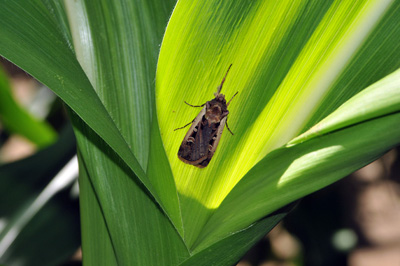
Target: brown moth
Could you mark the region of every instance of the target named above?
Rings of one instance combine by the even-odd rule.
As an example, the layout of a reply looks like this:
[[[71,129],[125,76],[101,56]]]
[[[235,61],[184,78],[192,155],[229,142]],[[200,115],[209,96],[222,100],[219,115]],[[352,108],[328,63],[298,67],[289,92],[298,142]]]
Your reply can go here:
[[[204,104],[196,106],[189,104],[185,101],[185,103],[192,107],[203,107],[200,112],[193,121],[182,127],[174,130],[182,129],[191,124],[192,124],[184,138],[178,152],[179,159],[188,164],[190,164],[200,168],[206,167],[209,163],[213,156],[219,143],[225,124],[232,135],[233,135],[232,131],[229,128],[227,122],[227,117],[229,112],[227,108],[232,99],[239,92],[236,92],[228,103],[226,103],[225,97],[226,96],[220,93],[226,77],[232,65],[231,63],[221,83],[218,87],[216,93],[214,93],[215,99],[208,101]]]

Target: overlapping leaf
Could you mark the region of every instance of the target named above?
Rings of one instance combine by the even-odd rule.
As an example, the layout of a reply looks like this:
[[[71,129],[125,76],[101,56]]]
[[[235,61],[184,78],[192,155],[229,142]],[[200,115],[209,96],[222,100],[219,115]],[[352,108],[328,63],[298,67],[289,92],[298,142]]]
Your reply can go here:
[[[150,138],[156,139],[158,133],[152,109],[154,105],[154,79],[158,44],[162,39],[157,33],[160,21],[154,20],[150,2],[139,4],[133,1],[126,1],[120,6],[108,1],[94,3],[90,1],[67,3],[68,14],[71,21],[82,21],[71,29],[78,58],[100,97],[122,134],[140,162],[142,168],[147,170],[147,175],[162,202],[162,206],[166,206],[168,216],[154,203],[153,198],[136,179],[116,154],[111,153],[103,141],[88,127],[72,115],[77,132],[78,145],[80,149],[82,166],[85,170],[85,175],[81,178],[89,178],[81,181],[87,190],[87,199],[93,206],[93,211],[84,206],[88,213],[83,214],[83,223],[89,228],[92,223],[98,223],[98,229],[103,232],[96,237],[90,236],[98,232],[85,233],[84,252],[88,253],[85,263],[94,264],[102,263],[103,258],[98,257],[99,249],[104,250],[105,258],[112,263],[127,265],[147,265],[174,264],[188,256],[188,252],[178,233],[182,228],[176,191],[172,176],[163,171],[161,175],[154,174],[153,168],[148,170],[148,160],[152,161],[155,157],[161,167],[163,150],[161,141],[150,143]],[[157,13],[158,20],[169,15],[161,8]],[[96,239],[106,245],[95,246],[89,244]],[[153,256],[153,250],[158,250],[160,256]],[[154,30],[143,31],[147,27]],[[171,224],[169,217],[176,223]],[[103,216],[98,215],[101,209]],[[110,246],[113,250],[110,255]],[[108,41],[104,41],[106,35]]]
[[[281,206],[328,184],[368,162],[398,142],[398,129],[390,126],[399,120],[396,109],[392,113],[384,112],[386,104],[367,110],[374,114],[368,118],[342,124],[344,117],[337,115],[339,123],[325,131],[319,131],[320,137],[309,135],[292,145],[271,152],[323,118],[356,93],[398,68],[400,29],[397,18],[400,14],[400,3],[392,1],[217,1],[178,1],[165,34],[158,63],[156,91],[154,95],[155,69],[159,44],[173,3],[161,1],[100,1],[95,4],[89,1],[65,1],[68,23],[64,11],[64,5],[37,1],[10,2],[3,0],[0,15],[0,52],[54,90],[70,106],[80,150],[82,201],[82,223],[84,227],[83,240],[86,264],[102,263],[132,265],[199,265],[219,260],[217,255],[227,251],[226,242],[233,241],[229,251],[235,253],[219,262],[230,265],[246,250],[240,242],[255,243],[281,216],[262,219]],[[228,99],[238,90],[238,94],[229,107],[229,124],[235,135],[224,134],[214,157],[206,169],[198,169],[178,161],[176,153],[186,131],[172,131],[191,121],[199,111],[183,104],[184,100],[197,105],[211,99],[227,68],[233,64],[222,91]],[[154,97],[157,102],[157,116],[154,112]],[[363,106],[357,101],[348,106]],[[364,137],[353,141],[359,134]]]
[[[400,144],[400,127],[394,126],[400,123],[400,68],[399,70],[356,95],[344,104],[337,110],[301,136],[280,149],[273,151],[248,172],[229,194],[207,223],[198,240],[199,249],[207,247],[212,241],[228,235],[249,225],[267,214],[284,205],[330,184],[371,162],[393,147]],[[371,107],[368,103],[373,104],[375,108]],[[265,201],[266,194],[269,200]]]
[[[212,222],[206,223],[214,211],[219,212],[219,205],[241,178],[269,152],[279,147],[331,112],[350,97],[400,66],[398,61],[394,62],[393,57],[400,58],[399,50],[394,48],[400,43],[399,21],[394,19],[399,16],[399,3],[392,1],[350,1],[345,2],[283,1],[190,1],[180,1],[169,23],[160,54],[157,77],[157,104],[161,133],[180,197],[186,240],[189,245],[198,245],[206,234],[212,238],[213,227],[217,224],[229,227],[229,221],[219,216]],[[232,63],[232,67],[222,90],[228,100],[237,90],[240,94],[230,103],[228,122],[235,135],[224,134],[214,157],[207,168],[199,169],[181,162],[176,154],[187,129],[178,131],[173,130],[191,121],[199,111],[184,104],[184,100],[192,104],[202,104],[211,99],[227,68]],[[274,202],[269,196],[260,194],[252,201],[241,198],[243,204],[253,205],[254,200]],[[370,66],[371,61],[379,59],[379,67]],[[286,158],[281,159],[287,163],[291,155],[289,150]],[[389,141],[387,148],[394,143]],[[385,31],[385,38],[380,34]]]
[[[59,23],[41,1],[24,1],[12,2],[2,0],[0,14],[0,33],[3,37],[0,41],[0,51],[3,56],[22,68],[51,89],[98,134],[111,146],[135,173],[148,190],[157,198],[157,194],[138,161],[132,152],[114,121],[96,93],[77,60],[69,42],[65,38],[65,34],[61,33]]]
[[[154,262],[178,261],[185,258],[188,253],[176,230],[181,230],[177,196],[172,178],[164,174],[164,182],[156,183],[157,193],[142,169],[146,169],[151,145],[140,136],[157,136],[157,132],[151,133],[151,127],[154,120],[151,115],[154,102],[154,93],[151,89],[153,85],[158,47],[171,4],[148,2],[144,5],[126,1],[126,6],[116,5],[112,6],[110,1],[103,1],[99,6],[79,1],[67,4],[69,12],[78,11],[82,24],[70,24],[72,35],[80,33],[90,38],[82,40],[75,37],[75,45],[78,57],[83,54],[81,48],[88,44],[88,57],[81,57],[79,65],[71,46],[63,19],[57,19],[55,14],[64,12],[62,5],[53,5],[48,2],[33,1],[13,2],[3,1],[1,12],[1,30],[3,38],[0,42],[0,52],[7,58],[23,68],[56,92],[72,109],[71,115],[75,126],[86,167],[81,169],[91,178],[84,184],[91,184],[87,192],[87,204],[93,204],[93,213],[83,213],[83,224],[87,225],[84,230],[90,230],[90,234],[102,234],[101,240],[110,239],[109,245],[113,250],[104,254],[114,256],[104,261],[128,264],[150,265]],[[96,247],[88,243],[85,249],[87,258],[93,258],[98,255]],[[176,221],[177,227],[173,226],[156,201],[168,210],[167,215]],[[155,249],[164,255],[154,256],[148,253]],[[154,147],[151,152],[158,153],[163,152],[162,147]],[[97,221],[90,218],[98,217],[99,211],[104,215],[102,220]],[[137,116],[131,117],[131,108],[135,108]],[[96,227],[90,226],[86,221],[100,224]],[[158,237],[162,231],[165,242]],[[128,31],[138,36],[124,35]],[[104,38],[115,41],[106,44]],[[153,14],[155,7],[159,8],[157,14]],[[107,77],[107,71],[116,69]],[[114,19],[120,19],[120,23],[113,23]],[[119,59],[123,63],[117,70]],[[169,199],[161,202],[160,196]],[[121,100],[126,100],[126,105],[121,105]],[[88,34],[96,34],[92,40]],[[154,30],[143,31],[147,27]],[[104,231],[91,231],[96,228]],[[140,182],[130,169],[139,177]],[[133,153],[141,160],[137,161]],[[132,121],[137,126],[132,128]],[[86,69],[84,73],[80,64]],[[20,46],[12,46],[17,42]],[[106,144],[112,146],[112,151]]]

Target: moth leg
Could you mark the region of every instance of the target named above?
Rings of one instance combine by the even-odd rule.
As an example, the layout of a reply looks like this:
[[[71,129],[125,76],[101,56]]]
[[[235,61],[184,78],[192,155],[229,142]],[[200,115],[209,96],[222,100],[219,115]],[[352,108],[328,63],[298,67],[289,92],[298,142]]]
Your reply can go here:
[[[193,123],[193,122],[196,118],[196,117],[192,120],[193,121],[188,123],[182,127],[175,128],[174,131],[180,129],[182,129]]]
[[[226,126],[229,131],[233,136],[234,134],[230,129],[226,120]]]
[[[182,129],[193,123],[194,120],[192,120],[192,121],[185,125],[185,126],[174,129],[174,131],[181,129]]]
[[[229,105],[232,100],[238,93],[237,91],[228,102],[227,105],[228,107]]]
[[[192,107],[202,107],[207,103],[205,103],[201,105],[192,105],[188,103],[185,101],[184,101],[186,104]]]

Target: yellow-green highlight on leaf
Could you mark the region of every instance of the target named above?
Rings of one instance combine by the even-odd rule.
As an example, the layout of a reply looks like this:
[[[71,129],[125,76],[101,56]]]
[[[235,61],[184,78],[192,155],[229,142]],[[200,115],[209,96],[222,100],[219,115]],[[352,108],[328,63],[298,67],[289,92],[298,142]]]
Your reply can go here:
[[[279,208],[293,201],[320,189],[351,173],[378,158],[386,152],[400,143],[400,127],[393,126],[400,123],[400,111],[378,118],[366,121],[302,143],[278,149],[270,153],[246,174],[244,178],[239,182],[211,217],[194,245],[195,251],[199,251],[239,230],[245,228]]]
[[[162,138],[170,163],[180,198],[186,240],[189,245],[193,243],[209,216],[218,206],[239,180],[260,160],[270,151],[284,144],[299,133],[338,77],[390,6],[391,1],[341,1],[331,2],[295,1],[181,1],[177,4],[168,26],[162,45],[158,64],[156,90],[157,110]],[[194,119],[200,110],[186,105],[184,101],[195,105],[199,105],[211,100],[230,63],[232,67],[222,90],[228,100],[238,90],[238,95],[229,106],[228,124],[235,135],[224,132],[214,157],[206,168],[201,169],[182,163],[177,156],[179,146],[188,129],[173,131]]]
[[[356,53],[349,64],[345,68],[342,75],[336,80],[331,89],[320,103],[312,116],[301,131],[306,131],[325,117],[335,110],[346,101],[362,90],[393,72],[400,67],[400,28],[399,24],[400,10],[400,2],[396,1],[385,14],[369,35],[362,47]]]
[[[334,112],[306,132],[289,142],[289,145],[300,143],[312,138],[343,128],[350,125],[359,123],[396,112],[400,112],[400,68],[398,70],[376,83],[375,83],[347,101]]]
[[[362,91],[350,99],[325,119],[316,125],[314,129],[321,129],[316,132],[312,129],[283,147],[270,153],[245,175],[226,198],[209,220],[195,245],[199,245],[195,249],[199,251],[212,243],[248,226],[288,203],[328,185],[377,158],[385,152],[395,146],[400,144],[400,127],[396,127],[400,122],[400,69]],[[268,194],[268,201],[264,198]]]
[[[209,209],[215,209],[241,176],[240,172],[253,166],[252,162],[242,162],[241,170],[231,173],[241,150],[255,147],[245,147],[243,142],[249,137],[245,134],[256,118],[253,114],[260,113],[278,85],[280,80],[265,80],[260,84],[259,80],[270,75],[267,73],[276,71],[276,64],[282,60],[280,56],[276,57],[276,51],[282,51],[290,37],[287,33],[294,29],[293,22],[285,17],[299,18],[303,11],[318,14],[320,10],[307,10],[302,2],[277,2],[245,1],[224,2],[214,1],[200,2],[180,1],[175,9],[162,44],[158,66],[156,96],[160,128],[166,150],[181,199],[182,214],[187,231],[186,239],[191,243],[209,215]],[[235,135],[223,134],[216,153],[209,166],[203,170],[182,163],[177,157],[177,151],[187,129],[178,131],[173,130],[192,121],[199,111],[184,104],[184,100],[192,104],[202,104],[212,98],[228,67],[232,63],[233,65],[222,90],[228,99],[238,90],[239,94],[230,105],[228,122]],[[276,76],[281,78],[291,64],[289,60]],[[254,44],[263,48],[255,50],[248,48]],[[269,25],[261,27],[256,25]],[[271,28],[277,29],[271,32]]]
[[[255,152],[254,158],[257,162],[270,151],[284,144],[301,130],[312,115],[319,103],[332,87],[335,80],[339,77],[346,66],[382,17],[392,1],[338,1],[333,4],[304,48],[273,97],[255,123],[262,126],[254,126],[252,134],[257,135],[265,122],[271,120],[268,130],[273,131],[270,137],[249,138],[248,146],[257,146],[257,143],[266,143],[262,148]]]
[[[281,207],[297,199],[328,185],[377,158],[385,152],[395,146],[400,144],[400,127],[394,126],[400,124],[400,69],[372,85],[351,98],[329,116],[314,127],[322,129],[319,135],[313,135],[313,129],[305,133],[301,141],[292,142],[270,153],[246,174],[225,199],[209,220],[196,243],[200,246],[195,248],[200,250],[209,244],[244,228]]]
[[[2,68],[0,66],[0,123],[8,130],[12,133],[18,134],[26,138],[31,141],[39,147],[46,147],[55,141],[57,137],[57,134],[53,128],[45,121],[41,121],[34,117],[18,104],[12,94],[12,93],[8,78]]]
[[[230,193],[207,223],[204,230],[195,244],[195,250],[199,251],[211,244],[247,226],[285,204],[327,185],[373,160],[389,149],[400,144],[400,127],[393,126],[400,123],[400,69],[354,96],[329,116],[314,127],[320,131],[310,130],[284,147],[270,153],[245,176]],[[265,195],[268,195],[269,200],[265,200]]]

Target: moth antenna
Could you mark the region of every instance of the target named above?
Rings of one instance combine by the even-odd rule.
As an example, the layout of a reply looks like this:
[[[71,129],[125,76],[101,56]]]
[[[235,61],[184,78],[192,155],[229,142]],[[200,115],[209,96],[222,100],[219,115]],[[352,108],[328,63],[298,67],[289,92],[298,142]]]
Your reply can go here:
[[[227,71],[221,83],[218,87],[217,90],[217,94],[216,92],[215,96],[219,94],[220,94],[220,92],[222,88],[223,84],[225,81],[227,75],[232,65],[231,63],[230,66],[229,66]]]
[[[238,93],[237,91],[228,102],[227,105],[228,107],[229,105],[232,100]]]
[[[233,136],[234,134],[230,129],[226,120],[226,126],[229,131]]]

